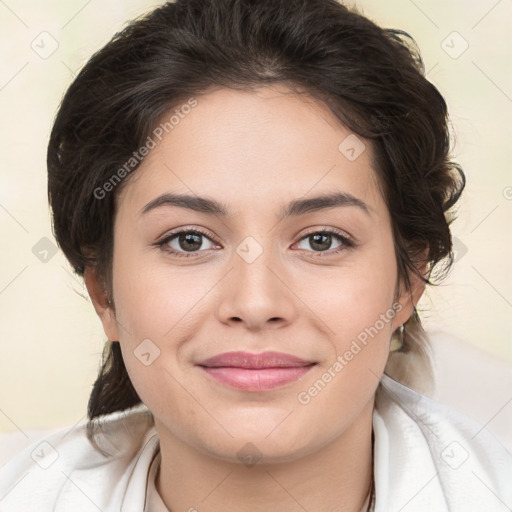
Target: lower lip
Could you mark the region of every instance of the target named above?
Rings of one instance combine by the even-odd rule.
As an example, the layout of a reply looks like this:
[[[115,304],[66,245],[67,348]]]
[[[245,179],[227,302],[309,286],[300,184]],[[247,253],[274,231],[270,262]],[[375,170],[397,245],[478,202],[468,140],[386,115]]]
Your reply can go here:
[[[201,367],[209,376],[218,382],[228,386],[246,391],[254,391],[256,392],[274,389],[297,380],[311,369],[315,365],[308,365],[310,366],[253,369],[249,369],[236,367]]]

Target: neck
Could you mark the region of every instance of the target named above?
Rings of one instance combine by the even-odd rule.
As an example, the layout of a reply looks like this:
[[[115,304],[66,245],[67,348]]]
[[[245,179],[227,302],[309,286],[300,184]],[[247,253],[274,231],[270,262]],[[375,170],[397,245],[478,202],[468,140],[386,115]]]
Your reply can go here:
[[[251,467],[243,466],[234,454],[233,461],[218,459],[197,450],[176,437],[160,423],[156,423],[160,439],[161,463],[155,486],[170,512],[216,512],[220,510],[236,510],[240,512],[266,512],[271,509],[283,512],[295,512],[299,510],[334,510],[338,512],[360,512],[369,492],[373,476],[372,445],[372,421],[373,401],[371,401],[356,420],[347,430],[317,451],[285,463],[259,463]]]

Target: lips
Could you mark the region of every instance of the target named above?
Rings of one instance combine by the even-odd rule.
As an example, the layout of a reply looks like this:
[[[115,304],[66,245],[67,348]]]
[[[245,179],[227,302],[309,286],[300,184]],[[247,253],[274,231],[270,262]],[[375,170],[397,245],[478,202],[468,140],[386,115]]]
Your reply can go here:
[[[283,386],[298,379],[310,370],[316,363],[299,358],[285,353],[268,351],[260,354],[254,354],[247,352],[228,352],[212,357],[200,362],[198,366],[215,381],[226,386],[246,391],[264,391]]]
[[[285,353],[268,351],[258,354],[254,354],[247,352],[226,352],[202,361],[199,365],[212,368],[221,367],[234,367],[250,369],[275,368],[302,367],[313,363]]]

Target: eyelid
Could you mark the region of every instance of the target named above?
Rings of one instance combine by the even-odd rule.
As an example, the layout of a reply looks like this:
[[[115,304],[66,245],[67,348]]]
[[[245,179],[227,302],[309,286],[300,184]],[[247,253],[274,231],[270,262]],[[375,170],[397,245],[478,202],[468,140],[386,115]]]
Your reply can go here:
[[[325,257],[337,255],[342,252],[357,247],[358,244],[354,238],[343,231],[332,227],[330,228],[314,228],[302,235],[293,245],[296,245],[305,239],[315,234],[322,234],[333,235],[340,239],[341,243],[340,247],[335,249],[331,249],[324,251],[319,251],[303,250],[315,257]]]
[[[180,227],[170,231],[165,232],[163,235],[159,236],[154,245],[157,245],[168,242],[172,238],[184,232],[187,233],[193,232],[194,233],[198,233],[204,236],[209,239],[213,242],[217,243],[214,236],[209,232],[202,228],[194,227],[190,227],[184,226],[186,227]]]
[[[158,247],[169,254],[179,257],[198,257],[193,255],[196,254],[200,255],[208,250],[186,252],[188,251],[180,251],[170,248],[167,244],[176,237],[183,233],[189,233],[200,234],[215,244],[220,245],[211,234],[202,228],[193,227],[188,227],[181,227],[166,233],[160,237],[158,239],[153,245]]]
[[[157,240],[153,245],[160,247],[163,250],[173,255],[188,257],[198,257],[193,254],[200,254],[209,250],[190,251],[192,252],[182,251],[178,251],[165,246],[174,238],[183,233],[194,233],[202,235],[213,243],[220,245],[211,234],[202,228],[184,226],[166,233]],[[341,240],[342,244],[340,249],[332,249],[325,251],[305,251],[320,256],[324,254],[331,255],[337,254],[342,251],[356,247],[358,244],[353,237],[345,232],[333,227],[325,227],[323,228],[312,228],[301,236],[293,245],[295,245],[310,236],[323,233],[333,235],[337,237]]]
[[[345,232],[337,228],[329,227],[325,227],[323,228],[314,228],[302,235],[299,241],[305,238],[314,234],[323,233],[330,234],[334,234],[340,237],[346,243],[355,246],[357,242],[352,236]]]

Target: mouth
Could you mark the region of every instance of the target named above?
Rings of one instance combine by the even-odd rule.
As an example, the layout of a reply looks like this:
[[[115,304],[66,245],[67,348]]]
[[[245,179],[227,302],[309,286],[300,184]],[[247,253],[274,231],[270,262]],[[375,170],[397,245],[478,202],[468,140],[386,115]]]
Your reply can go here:
[[[278,388],[297,380],[310,371],[317,363],[298,358],[289,354],[274,352],[266,352],[258,354],[253,354],[246,352],[227,352],[207,359],[197,364],[210,378],[223,385],[245,391],[260,392]]]

